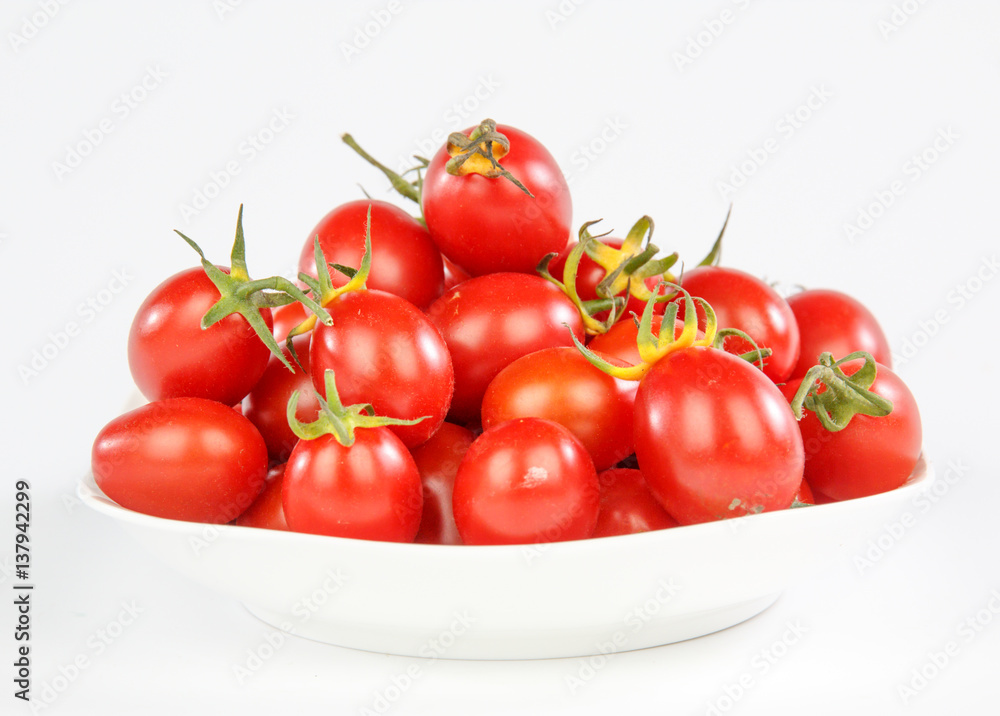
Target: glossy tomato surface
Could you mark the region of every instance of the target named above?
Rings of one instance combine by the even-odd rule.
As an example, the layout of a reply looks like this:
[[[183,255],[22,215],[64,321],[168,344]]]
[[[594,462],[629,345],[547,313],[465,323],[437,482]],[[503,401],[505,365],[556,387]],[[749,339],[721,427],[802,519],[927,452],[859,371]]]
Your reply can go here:
[[[682,285],[691,295],[703,298],[711,305],[717,317],[719,328],[735,328],[745,332],[762,348],[770,348],[773,354],[764,360],[764,373],[774,382],[779,383],[788,379],[798,360],[800,346],[798,327],[794,315],[785,300],[765,282],[750,274],[734,269],[715,266],[707,266],[694,269],[684,275]],[[727,351],[737,354],[749,352],[753,347],[743,339],[729,338],[725,345]],[[700,327],[705,327],[699,310]]]
[[[535,417],[551,420],[569,429],[588,449],[597,470],[607,469],[634,452],[633,427],[633,406],[638,383],[616,379],[596,368],[574,347],[553,347],[534,352],[521,357],[503,369],[489,385],[484,396],[482,408],[482,427],[486,429],[515,418]]]
[[[287,531],[288,526],[284,516],[282,504],[282,492],[285,464],[282,463],[271,468],[268,473],[265,487],[255,501],[238,517],[233,521],[235,525]]]
[[[156,287],[141,305],[132,323],[128,340],[128,363],[135,383],[146,398],[152,401],[178,397],[197,397],[233,405],[241,401],[259,379],[266,367],[270,351],[242,316],[233,314],[204,330],[200,326],[202,317],[220,297],[220,293],[202,268],[198,267],[175,274]],[[259,310],[270,328],[272,319],[270,309],[264,308]]]
[[[612,536],[645,532],[678,526],[677,522],[654,497],[639,469],[617,468],[601,472],[598,476],[601,491],[599,516],[593,537]]]
[[[804,459],[802,441],[796,421],[781,391],[755,366],[716,348],[692,347],[674,352],[657,362],[641,380],[636,399],[635,440],[639,467],[653,493],[680,524],[691,524],[789,507],[802,480]]]
[[[520,357],[541,349],[556,346],[573,346],[570,331],[583,341],[584,331],[578,310],[554,285],[538,276],[513,273],[500,273],[470,279],[449,290],[430,306],[427,315],[440,331],[451,354],[455,373],[455,391],[448,419],[459,424],[479,422],[482,399],[488,385],[502,369]]]
[[[282,502],[287,524],[292,531],[362,539],[401,542],[412,542],[420,525],[423,498],[420,476],[409,452],[398,438],[386,428],[357,429],[354,445],[345,447],[329,434],[312,440],[301,440],[293,450],[285,469]]]
[[[420,446],[412,450],[412,456],[420,474],[423,485],[424,504],[420,528],[414,542],[436,544],[461,544],[461,538],[456,527],[452,509],[454,482],[459,466],[473,441],[472,431],[445,421],[431,438]]]
[[[263,488],[268,464],[267,450],[261,435],[250,422],[229,406],[199,398],[174,398],[148,404],[119,416],[102,429],[95,440],[92,451],[92,469],[96,483],[107,496],[125,508],[153,516],[194,522],[228,523],[251,505]]]
[[[499,272],[519,272],[533,274],[538,263],[546,254],[561,251],[569,239],[572,208],[568,185],[552,155],[533,137],[513,127],[498,124],[497,129],[509,139],[510,150],[500,163],[534,194],[530,197],[505,177],[490,178],[476,173],[459,176],[450,175],[445,168],[450,156],[444,146],[433,157],[426,171],[422,192],[423,212],[431,237],[445,256],[473,276]]]
[[[328,213],[311,232],[303,246],[299,262],[299,271],[315,276],[314,239],[318,236],[327,262],[358,269],[364,252],[366,215],[371,206],[371,269],[367,282],[369,288],[388,292],[402,297],[422,309],[444,291],[444,270],[440,254],[425,227],[401,208],[387,202],[364,199],[342,204]],[[330,270],[333,286],[343,286],[348,277],[336,270]]]
[[[528,418],[509,421],[484,432],[472,445],[462,462],[455,480],[453,506],[455,522],[465,544],[521,544],[590,538],[595,528],[599,509],[599,485],[593,464],[585,448],[566,428],[547,420]]]
[[[318,324],[314,330],[310,350],[310,370],[314,385],[320,393],[325,393],[325,371],[333,369],[342,404],[372,404],[377,415],[402,419],[427,418],[413,426],[393,426],[389,428],[409,447],[415,447],[429,438],[443,422],[450,406],[455,382],[455,375],[447,347],[437,329],[420,310],[404,299],[382,291],[362,290],[344,293],[326,306],[333,320],[333,326]]]

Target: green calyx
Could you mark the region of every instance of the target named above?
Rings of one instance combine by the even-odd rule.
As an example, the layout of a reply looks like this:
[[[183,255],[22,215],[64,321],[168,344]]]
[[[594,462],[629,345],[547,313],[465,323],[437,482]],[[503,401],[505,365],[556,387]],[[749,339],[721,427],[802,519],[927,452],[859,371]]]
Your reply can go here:
[[[491,119],[485,119],[467,136],[458,131],[449,135],[446,147],[451,158],[445,165],[447,173],[456,176],[463,176],[473,172],[489,178],[503,177],[510,181],[528,196],[534,198],[533,194],[515,177],[498,162],[510,151],[510,141],[505,135],[497,131],[496,122]]]
[[[806,373],[791,403],[791,407],[797,419],[802,420],[804,408],[812,411],[826,430],[836,432],[845,429],[856,414],[874,417],[882,417],[890,414],[893,408],[892,401],[869,390],[877,377],[876,362],[870,353],[859,351],[850,354],[839,360],[834,360],[832,354],[827,352],[820,355],[818,364]],[[844,363],[864,358],[865,364],[849,377],[841,368]]]
[[[724,351],[724,344],[726,339],[730,337],[738,337],[749,343],[753,348],[749,351],[736,356],[755,365],[763,371],[764,367],[764,358],[772,356],[772,350],[769,348],[763,348],[759,347],[754,339],[742,330],[734,328],[725,328],[719,330],[713,343],[713,347]]]
[[[284,354],[260,313],[260,309],[282,306],[297,301],[301,302],[313,313],[312,320],[318,318],[328,325],[332,324],[332,319],[323,307],[286,278],[278,276],[255,280],[250,280],[245,257],[245,243],[242,221],[243,206],[241,204],[238,214],[235,239],[231,253],[231,265],[228,273],[207,260],[199,245],[180,231],[174,230],[201,256],[201,264],[206,274],[219,291],[221,297],[201,318],[201,328],[206,329],[233,313],[241,315],[270,350],[290,371],[295,369]]]
[[[320,406],[320,413],[316,421],[309,423],[300,422],[296,415],[300,391],[296,391],[290,396],[286,413],[288,424],[297,437],[304,440],[312,440],[330,434],[343,446],[349,447],[355,443],[355,429],[360,428],[372,428],[396,425],[415,425],[430,416],[425,416],[411,420],[405,420],[375,415],[371,404],[358,404],[345,407],[341,401],[335,383],[334,371],[327,369],[324,375],[325,397],[316,393]]]

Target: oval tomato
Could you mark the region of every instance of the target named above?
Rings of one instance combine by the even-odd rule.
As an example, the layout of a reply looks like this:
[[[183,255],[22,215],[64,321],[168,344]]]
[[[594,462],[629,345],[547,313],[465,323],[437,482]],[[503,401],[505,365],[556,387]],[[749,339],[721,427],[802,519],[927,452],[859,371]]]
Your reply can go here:
[[[453,361],[455,376],[455,391],[448,419],[461,425],[479,420],[483,396],[489,384],[502,369],[523,355],[552,346],[573,346],[570,330],[582,341],[585,337],[582,321],[576,308],[554,285],[538,276],[513,273],[500,273],[470,279],[449,290],[429,307],[427,314],[443,336]]]
[[[760,370],[744,360],[712,347],[690,347],[672,353],[656,362],[640,382],[635,405],[635,434],[637,462],[653,493],[680,524],[689,524],[790,507],[803,476],[803,446],[796,421],[782,393]]]
[[[548,419],[569,429],[589,451],[597,470],[605,470],[633,452],[633,405],[637,386],[635,382],[616,379],[596,368],[574,347],[552,347],[525,355],[505,367],[490,383],[483,398],[482,413],[482,427],[486,429],[515,418],[535,417]]]
[[[618,468],[604,471],[598,475],[601,490],[600,507],[597,524],[593,536],[598,537],[640,533],[678,526],[677,522],[654,497],[638,469]]]
[[[265,487],[256,500],[239,516],[234,520],[233,525],[288,531],[288,527],[284,515],[282,504],[282,491],[285,463],[274,466],[269,470]]]
[[[299,264],[299,271],[316,277],[314,239],[318,236],[327,262],[336,263],[356,269],[360,266],[365,246],[365,224],[371,207],[371,271],[367,280],[367,288],[385,291],[406,299],[421,309],[425,308],[444,291],[444,269],[441,256],[425,227],[402,209],[388,202],[363,199],[342,204],[328,213],[311,232],[302,249]],[[333,287],[343,286],[348,280],[340,271],[330,270]]]
[[[495,129],[506,136],[510,144],[509,152],[501,158],[501,164],[534,194],[530,197],[508,179],[501,176],[490,178],[474,172],[460,176],[448,174],[445,166],[451,158],[446,145],[433,156],[425,174],[422,190],[423,214],[432,239],[445,256],[473,276],[499,272],[518,272],[534,274],[537,264],[546,254],[561,251],[569,239],[572,210],[569,188],[554,158],[535,138],[513,127],[498,125]]]
[[[362,539],[412,543],[419,527],[422,507],[422,490],[420,477],[412,458],[403,443],[389,430],[380,427],[356,430],[354,444],[346,448],[331,435],[324,435],[312,440],[300,440],[293,450],[285,469],[282,502],[287,524],[292,531]]]
[[[760,348],[770,348],[772,353],[764,362],[764,372],[773,382],[780,383],[788,379],[798,360],[799,352],[799,334],[794,315],[785,300],[765,282],[743,271],[715,266],[697,267],[684,275],[681,285],[693,296],[705,299],[715,311],[720,328],[736,328],[748,334]],[[725,343],[727,351],[739,355],[753,350],[749,343],[739,338],[731,338]],[[681,309],[679,316],[684,317]]]
[[[378,415],[401,419],[427,418],[412,426],[393,426],[389,427],[409,448],[421,444],[437,430],[448,412],[455,383],[455,375],[447,346],[436,328],[421,311],[404,299],[382,291],[361,290],[344,293],[325,306],[333,320],[333,326],[319,324],[314,328],[310,352],[310,370],[315,388],[322,393],[325,389],[325,371],[333,369],[344,405],[371,404]]]
[[[800,339],[799,359],[791,374],[790,378],[800,378],[817,363],[819,356],[826,351],[836,356],[845,356],[857,351],[869,352],[878,363],[891,368],[891,351],[886,337],[875,317],[862,303],[847,295],[836,291],[820,289],[809,289],[788,297],[787,302],[796,320]]]
[[[204,331],[200,326],[202,317],[220,298],[220,293],[201,267],[176,273],[156,287],[141,305],[132,323],[128,340],[128,362],[135,383],[146,398],[152,401],[178,397],[197,397],[232,405],[241,401],[259,379],[267,366],[270,351],[243,317],[237,314],[229,315]],[[261,308],[260,312],[269,328],[273,325],[269,308]]]
[[[414,541],[420,543],[457,545],[462,543],[457,529],[452,511],[452,498],[455,478],[460,464],[473,441],[473,434],[465,428],[445,422],[431,438],[420,446],[412,450],[412,456],[420,474],[423,485],[423,511],[419,531]]]
[[[174,398],[148,404],[119,416],[102,429],[95,440],[92,451],[92,469],[96,483],[106,495],[124,508],[162,518],[218,524],[230,522],[254,502],[264,485],[268,461],[265,443],[256,428],[245,418],[228,406],[200,398]]]

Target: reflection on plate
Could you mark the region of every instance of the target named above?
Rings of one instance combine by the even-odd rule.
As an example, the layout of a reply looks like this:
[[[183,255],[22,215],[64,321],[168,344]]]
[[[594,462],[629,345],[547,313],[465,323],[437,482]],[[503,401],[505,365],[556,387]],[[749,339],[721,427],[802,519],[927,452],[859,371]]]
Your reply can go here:
[[[129,511],[108,500],[89,477],[77,487],[81,500],[92,508],[117,520],[155,555],[185,575],[239,600],[256,616],[281,631],[328,643],[372,651],[436,658],[511,659],[581,656],[662,645],[707,634],[741,622],[765,610],[806,564],[832,558],[859,534],[874,532],[933,481],[933,469],[922,457],[908,483],[895,491],[860,499],[633,535],[539,545],[511,546],[445,546],[388,543],[166,520]]]

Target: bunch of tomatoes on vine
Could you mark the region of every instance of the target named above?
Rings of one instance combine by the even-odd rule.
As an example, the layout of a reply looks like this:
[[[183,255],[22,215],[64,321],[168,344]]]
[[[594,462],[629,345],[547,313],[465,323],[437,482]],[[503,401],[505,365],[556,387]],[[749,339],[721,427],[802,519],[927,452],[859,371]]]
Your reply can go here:
[[[703,261],[689,271],[652,242],[653,220],[644,215],[623,237],[597,233],[594,221],[572,232],[570,189],[552,156],[534,137],[486,119],[479,126],[452,134],[437,153],[401,175],[383,166],[346,134],[343,141],[384,173],[399,194],[415,203],[415,216],[392,203],[367,199],[341,204],[324,216],[301,248],[298,279],[249,277],[241,206],[229,266],[213,265],[193,240],[180,235],[201,257],[200,264],[166,279],[141,304],[128,336],[128,361],[135,382],[148,403],[109,422],[93,443],[92,466],[97,485],[120,506],[157,517],[376,540],[441,544],[520,544],[581,539],[655,530],[871,495],[897,488],[909,478],[921,453],[921,425],[914,397],[894,372],[885,334],[869,310],[842,292],[806,289],[786,299],[755,275],[718,265],[727,219]]]

